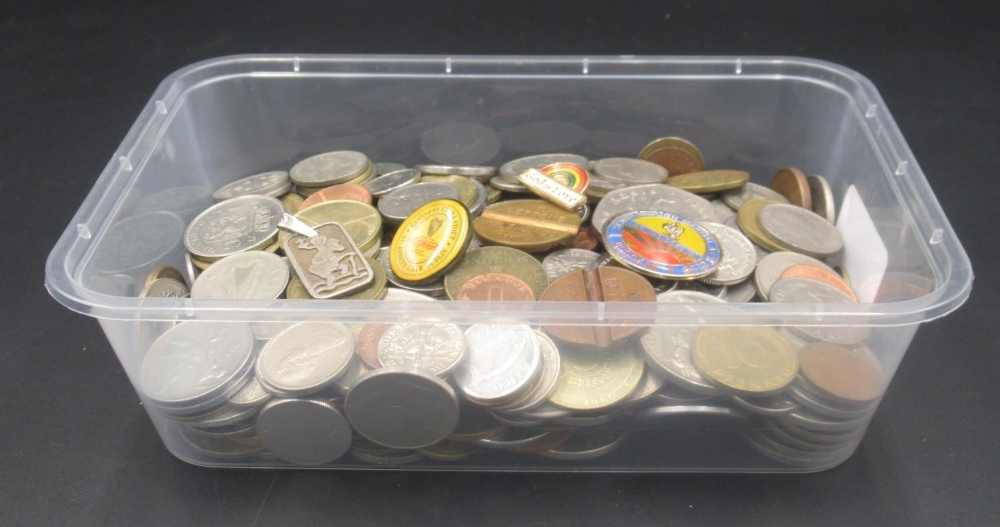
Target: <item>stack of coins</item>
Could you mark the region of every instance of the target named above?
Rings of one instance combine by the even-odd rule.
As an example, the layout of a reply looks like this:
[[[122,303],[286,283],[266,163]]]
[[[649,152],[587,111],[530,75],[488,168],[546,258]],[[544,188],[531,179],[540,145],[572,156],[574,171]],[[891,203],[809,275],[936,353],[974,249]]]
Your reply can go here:
[[[761,462],[813,469],[834,464],[852,454],[884,390],[886,377],[864,326],[683,326],[650,318],[627,323],[543,323],[536,326],[484,320],[481,324],[422,323],[370,324],[256,322],[137,322],[133,342],[141,359],[139,387],[151,410],[168,419],[169,430],[202,461],[316,465],[331,463],[483,463],[483,456],[514,454],[541,462],[594,459],[615,451],[633,431],[679,415],[710,416],[713,428],[739,431],[750,455],[761,455]],[[498,167],[376,163],[358,151],[325,152],[299,161],[287,171],[265,172],[230,183],[213,194],[217,202],[192,220],[185,233],[185,273],[161,264],[149,274],[139,296],[247,300],[346,300],[503,302],[526,311],[550,302],[671,303],[680,314],[700,303],[857,303],[848,279],[829,264],[844,248],[827,180],[790,167],[777,170],[768,186],[752,183],[748,172],[732,168],[706,169],[704,157],[690,141],[669,136],[653,141],[636,156],[591,160],[573,153],[540,154],[512,160]],[[902,288],[893,286],[884,297],[896,299]]]

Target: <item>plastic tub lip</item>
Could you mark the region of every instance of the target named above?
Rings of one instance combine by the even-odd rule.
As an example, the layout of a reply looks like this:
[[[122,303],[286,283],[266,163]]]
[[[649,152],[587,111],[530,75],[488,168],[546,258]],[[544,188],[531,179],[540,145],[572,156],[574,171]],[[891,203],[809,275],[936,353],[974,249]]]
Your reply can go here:
[[[858,72],[831,62],[788,56],[583,56],[287,55],[265,54],[226,56],[190,64],[164,78],[52,250],[46,262],[46,288],[55,299],[71,310],[101,318],[124,320],[228,320],[273,321],[278,312],[283,320],[328,319],[333,316],[362,320],[404,320],[414,322],[444,318],[457,322],[498,316],[535,323],[558,320],[568,324],[625,323],[644,317],[643,324],[773,324],[898,326],[940,318],[961,306],[970,294],[973,275],[970,261],[874,84]],[[891,178],[892,162],[906,175],[892,182],[910,223],[939,278],[938,288],[923,297],[894,303],[846,305],[796,304],[694,304],[690,305],[589,303],[550,305],[534,303],[536,311],[518,312],[515,305],[507,312],[473,302],[422,303],[419,311],[411,311],[409,303],[381,301],[193,301],[189,299],[144,299],[104,295],[86,288],[72,272],[81,262],[81,257],[106,231],[108,220],[121,204],[124,190],[137,176],[142,165],[177,106],[181,105],[187,93],[205,83],[242,75],[389,76],[459,77],[646,78],[717,78],[764,77],[779,80],[791,79],[822,84],[849,97],[866,123],[869,142],[880,157],[886,171],[880,177]],[[915,219],[915,207],[934,230],[928,234]],[[534,71],[529,67],[559,67],[558,72]],[[373,71],[362,66],[386,66],[389,71]],[[476,66],[492,67],[489,71],[476,70]],[[711,71],[693,72],[692,66]],[[875,140],[876,133],[882,134],[883,142]],[[644,67],[667,68],[644,71]]]

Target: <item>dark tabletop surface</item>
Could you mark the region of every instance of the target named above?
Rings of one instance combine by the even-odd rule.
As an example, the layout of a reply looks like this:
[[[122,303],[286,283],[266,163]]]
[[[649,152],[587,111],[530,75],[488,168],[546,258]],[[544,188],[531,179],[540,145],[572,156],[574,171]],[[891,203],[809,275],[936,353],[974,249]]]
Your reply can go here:
[[[393,525],[400,524],[523,525],[966,525],[996,524],[1000,511],[1000,357],[1000,306],[996,225],[1000,148],[1000,16],[955,2],[728,2],[577,3],[534,2],[518,8],[507,2],[464,2],[455,7],[427,1],[377,6],[372,2],[326,2],[296,7],[282,2],[236,2],[209,6],[176,1],[112,2],[92,6],[76,2],[64,6],[4,5],[0,24],[0,205],[3,247],[0,256],[0,525]],[[221,55],[264,52],[291,53],[606,54],[763,54],[808,56],[847,65],[870,77],[882,93],[978,271],[971,300],[951,316],[926,324],[918,332],[857,455],[838,468],[813,475],[650,475],[430,473],[216,470],[193,467],[174,458],[163,447],[96,321],[61,307],[43,290],[45,257],[160,80],[183,65]]]

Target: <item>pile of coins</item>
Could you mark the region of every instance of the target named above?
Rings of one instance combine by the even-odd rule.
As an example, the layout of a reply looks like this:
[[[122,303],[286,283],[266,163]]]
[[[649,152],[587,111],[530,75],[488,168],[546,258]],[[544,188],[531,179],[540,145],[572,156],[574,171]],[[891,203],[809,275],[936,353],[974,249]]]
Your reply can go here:
[[[885,387],[881,363],[866,345],[870,329],[860,326],[753,327],[653,325],[649,322],[579,325],[487,322],[465,326],[447,323],[345,324],[336,321],[296,323],[186,322],[166,326],[144,353],[137,381],[148,408],[168,419],[169,431],[207,463],[230,461],[316,465],[335,462],[348,454],[362,463],[399,464],[428,459],[452,462],[502,452],[561,460],[593,459],[614,451],[633,431],[682,414],[722,420],[767,461],[803,468],[831,466],[853,453]],[[543,154],[512,160],[500,166],[403,165],[375,162],[359,151],[327,152],[300,161],[288,170],[251,175],[220,188],[212,197],[218,202],[193,218],[183,236],[187,252],[184,272],[165,265],[151,271],[140,296],[243,300],[304,299],[515,302],[529,310],[537,302],[658,302],[679,304],[763,302],[852,303],[859,301],[846,276],[823,261],[837,258],[843,247],[832,191],[825,178],[792,168],[778,169],[768,187],[750,182],[750,173],[734,169],[706,170],[703,156],[692,143],[679,138],[660,138],[636,156],[590,160],[575,154]]]

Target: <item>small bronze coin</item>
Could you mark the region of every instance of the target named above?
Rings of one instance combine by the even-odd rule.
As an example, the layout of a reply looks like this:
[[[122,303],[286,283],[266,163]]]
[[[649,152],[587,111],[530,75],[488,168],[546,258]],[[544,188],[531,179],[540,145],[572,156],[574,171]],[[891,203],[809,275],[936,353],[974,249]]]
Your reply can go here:
[[[779,279],[792,278],[804,278],[822,282],[835,288],[845,293],[856,302],[858,301],[856,294],[842,278],[841,276],[828,270],[811,265],[804,265],[800,264],[791,266],[782,272]]]
[[[601,242],[600,236],[597,231],[593,226],[588,226],[580,229],[578,233],[569,243],[569,247],[588,250],[595,250]]]
[[[534,301],[534,295],[531,288],[527,283],[513,275],[503,273],[489,272],[472,277],[463,284],[459,290],[457,300],[462,301],[496,301],[529,302]]]
[[[595,269],[575,271],[567,274],[554,281],[540,297],[540,301],[581,302],[654,302],[656,298],[655,290],[645,278],[638,274],[628,270],[614,267],[599,267]],[[568,343],[601,348],[606,348],[615,343],[634,336],[643,328],[641,320],[630,321],[626,324],[616,320],[614,325],[593,324],[585,325],[565,325],[549,324],[544,327],[547,333],[557,339]]]
[[[483,214],[473,220],[473,227],[476,234],[484,244],[505,246],[529,252],[541,252],[550,249],[556,245],[571,240],[579,231],[581,220],[580,215],[573,211],[566,211],[547,201],[526,199],[520,200],[503,201],[487,207]]]
[[[371,205],[372,201],[372,194],[365,188],[359,184],[344,184],[327,187],[314,193],[304,200],[297,210],[301,211],[305,210],[312,206],[328,201],[343,200],[355,201]]]
[[[686,140],[678,137],[667,137],[655,140],[642,149],[637,158],[655,163],[667,169],[669,176],[676,176],[693,172],[699,172],[704,170],[704,159],[701,153],[693,144]]]
[[[824,342],[814,342],[803,347],[799,352],[800,369],[802,376],[826,396],[837,401],[852,403],[862,403],[871,401],[879,397],[882,393],[884,386],[879,362],[867,348],[863,347],[854,350],[835,344]]]
[[[790,167],[785,167],[776,172],[771,181],[770,188],[785,197],[789,202],[793,204],[811,211],[813,210],[813,205],[812,194],[808,180],[802,171],[796,168]]]

